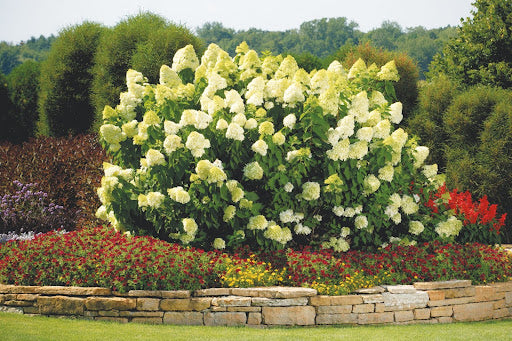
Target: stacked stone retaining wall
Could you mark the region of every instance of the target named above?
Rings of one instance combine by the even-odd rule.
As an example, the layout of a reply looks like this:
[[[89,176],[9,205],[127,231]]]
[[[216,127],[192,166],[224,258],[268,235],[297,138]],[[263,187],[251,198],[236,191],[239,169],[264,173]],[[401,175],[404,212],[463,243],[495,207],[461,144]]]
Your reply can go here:
[[[457,321],[475,321],[512,318],[512,282],[473,286],[466,279],[440,282],[419,282],[412,285],[385,286],[359,290],[356,294],[339,296],[318,295],[315,289],[286,287],[244,288],[216,288],[193,291],[153,291],[133,290],[123,294],[103,288],[77,287],[0,285],[0,311],[16,313],[52,316],[64,316],[97,320],[161,324],[194,325],[245,325],[254,326],[368,324],[438,323],[447,323]]]

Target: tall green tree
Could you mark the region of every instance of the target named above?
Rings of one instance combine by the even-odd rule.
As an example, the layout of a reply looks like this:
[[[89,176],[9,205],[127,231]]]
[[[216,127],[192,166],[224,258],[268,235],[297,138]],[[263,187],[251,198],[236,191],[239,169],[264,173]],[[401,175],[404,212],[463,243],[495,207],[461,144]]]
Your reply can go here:
[[[93,98],[96,115],[100,114],[106,105],[115,106],[119,101],[119,93],[126,90],[126,71],[131,68],[141,72],[151,81],[155,82],[158,78],[160,68],[162,64],[171,65],[175,52],[188,44],[192,44],[197,52],[201,53],[203,48],[200,40],[196,37],[186,28],[168,22],[165,18],[149,12],[145,12],[125,19],[119,23],[102,37],[95,60],[93,90]]]
[[[43,64],[41,69],[39,106],[41,115],[41,133],[46,133],[45,125],[50,135],[57,136],[87,132],[90,128],[94,118],[94,111],[91,101],[90,94],[92,82],[92,68],[97,47],[104,28],[100,24],[89,22],[84,23],[66,28],[61,31],[57,39],[53,44],[48,58]]]
[[[10,141],[13,135],[12,126],[13,126],[13,122],[11,117],[12,113],[13,105],[11,99],[9,95],[9,90],[7,78],[0,72],[0,141]]]
[[[28,138],[33,137],[35,133],[36,123],[38,119],[38,97],[39,87],[40,63],[32,60],[26,60],[25,62],[14,69],[7,77],[10,91],[10,97],[13,104],[13,108],[11,117],[12,121],[13,129],[15,133],[11,141],[18,143],[28,140]]]
[[[436,73],[442,72],[447,74],[452,78],[466,85],[482,84],[487,85],[494,85],[506,88],[512,87],[512,0],[477,0],[472,4],[476,9],[472,11],[473,17],[464,19],[458,31],[458,36],[450,41],[445,47],[441,55],[436,56],[432,71]]]

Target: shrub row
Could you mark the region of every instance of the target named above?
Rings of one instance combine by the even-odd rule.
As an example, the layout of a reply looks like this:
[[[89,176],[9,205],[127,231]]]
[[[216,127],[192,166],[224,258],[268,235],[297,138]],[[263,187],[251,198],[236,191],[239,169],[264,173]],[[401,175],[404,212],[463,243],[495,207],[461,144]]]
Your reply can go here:
[[[248,248],[231,255],[170,244],[150,237],[132,237],[116,232],[110,228],[100,226],[66,233],[52,232],[37,236],[31,241],[12,241],[0,245],[0,283],[20,285],[53,285],[98,286],[110,288],[125,292],[132,289],[159,290],[197,289],[211,287],[287,285],[313,287],[323,294],[345,294],[361,287],[369,287],[380,284],[410,284],[417,281],[430,281],[456,279],[471,279],[474,284],[508,280],[512,275],[511,255],[506,251],[476,243],[463,245],[443,244],[435,242],[414,246],[390,245],[373,253],[354,251],[339,253],[329,250],[315,251],[311,249],[253,253]]]

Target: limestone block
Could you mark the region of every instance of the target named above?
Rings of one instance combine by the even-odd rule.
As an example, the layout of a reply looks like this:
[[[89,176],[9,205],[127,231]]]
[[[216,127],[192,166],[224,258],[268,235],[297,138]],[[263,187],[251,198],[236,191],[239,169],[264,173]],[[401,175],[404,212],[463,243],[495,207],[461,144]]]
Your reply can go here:
[[[440,317],[436,319],[439,321],[437,322],[442,323],[451,323],[455,320],[451,317]]]
[[[362,304],[358,305],[354,305],[352,311],[354,313],[370,313],[374,312],[375,306],[374,304]]]
[[[364,299],[359,295],[347,295],[337,296],[317,295],[319,296],[314,296],[310,298],[310,304],[313,306],[319,306],[340,305],[349,305],[362,304]]]
[[[162,294],[160,290],[131,290],[129,291],[128,292],[128,296],[133,297],[162,297]]]
[[[261,325],[262,321],[262,314],[259,312],[250,312],[248,315],[247,320],[247,324],[250,325]]]
[[[160,318],[164,316],[164,312],[156,311],[120,311],[118,316],[125,317],[160,317]]]
[[[132,310],[136,308],[136,298],[111,297],[88,297],[85,301],[85,307],[89,310]]]
[[[137,310],[146,311],[155,311],[159,310],[160,300],[161,299],[155,298],[137,298],[136,300],[136,304]]]
[[[315,308],[311,306],[293,306],[289,307],[262,307],[262,313],[264,324],[271,325],[315,325]]]
[[[162,324],[163,322],[163,321],[161,317],[135,317],[133,318],[132,318],[131,322],[135,323],[152,324]]]
[[[453,312],[453,310],[452,306],[438,306],[440,307],[435,307],[431,308],[431,317],[445,317],[452,316]]]
[[[355,290],[354,293],[363,294],[379,294],[385,292],[385,290],[384,288],[380,286],[376,286],[376,287],[367,288],[363,288]]]
[[[120,314],[119,310],[104,310],[106,311],[101,310],[100,311],[96,311],[98,312],[98,316],[115,317],[119,317],[120,315]]]
[[[96,320],[107,321],[121,323],[127,323],[129,322],[128,318],[116,317],[105,317],[99,316],[94,318]]]
[[[251,306],[251,298],[249,297],[233,296],[225,296],[223,297],[214,297],[212,300],[212,306],[228,307],[229,306],[246,307]]]
[[[227,296],[232,295],[231,290],[233,289],[229,288],[206,288],[208,289],[203,289],[197,290],[193,292],[193,296],[200,296],[198,297],[205,296]],[[243,295],[238,295],[241,296],[245,296]]]
[[[392,294],[392,293],[386,292],[382,294],[384,299],[384,305],[387,307],[392,307],[397,308],[401,310],[407,310],[417,308],[422,308],[426,307],[429,300],[429,295],[425,292],[419,291],[415,293]]]
[[[460,288],[467,287],[471,286],[471,281],[469,280],[449,280],[449,281],[427,282],[417,282],[413,284],[414,287],[419,290],[436,290],[443,289]]]
[[[416,288],[412,285],[387,285],[389,286],[384,286],[387,292],[394,294],[413,294],[417,292]]]
[[[161,290],[160,293],[162,298],[189,298],[191,295],[190,291],[186,290],[166,291]]]
[[[507,292],[505,295],[505,302],[508,307],[512,306],[512,292]]]
[[[475,302],[475,297],[460,297],[462,298],[444,299],[446,300],[430,301],[428,302],[428,306],[433,307],[437,306],[454,305],[461,305],[469,303]]]
[[[405,311],[398,311],[394,312],[395,320],[397,322],[405,322],[414,320],[414,314],[412,310],[407,310]]]
[[[7,306],[11,306],[26,307],[33,306],[34,303],[31,301],[12,300],[11,300],[7,301],[6,300],[3,304]]]
[[[211,306],[210,309],[210,311],[215,312],[223,312],[227,311],[227,307]]]
[[[238,311],[239,312],[261,312],[261,307],[253,306],[249,306],[251,307],[228,307],[227,306],[226,311],[234,312]]]
[[[37,286],[22,286],[8,285],[0,284],[0,293],[12,294],[25,293],[37,293],[37,289],[41,288]]]
[[[206,312],[204,315],[204,324],[208,326],[228,326],[245,325],[247,322],[247,317],[246,313],[242,312]]]
[[[357,324],[358,320],[358,316],[357,314],[349,313],[344,313],[340,314],[317,314],[316,319],[316,324],[321,325],[325,325],[346,324]]]
[[[429,297],[429,300],[432,301],[444,300],[445,298],[445,294],[443,290],[428,290],[427,293]]]
[[[231,294],[233,295],[254,297],[275,298],[291,298],[308,297],[315,296],[318,292],[314,289],[309,288],[293,287],[257,287],[255,288],[231,288]]]
[[[460,288],[448,289],[444,289],[445,297],[447,299],[457,298],[462,297],[475,296],[476,292],[475,287],[471,286],[470,287]]]
[[[40,296],[37,300],[37,304],[39,308],[39,313],[46,315],[54,314],[59,315],[83,315],[84,309],[84,305],[85,299],[81,298],[62,296],[54,296],[48,297]]]
[[[373,324],[386,323],[390,323],[394,322],[394,313],[392,312],[384,312],[380,313],[376,313],[358,314],[358,324]]]
[[[493,318],[495,319],[508,318],[512,316],[510,313],[509,309],[505,308],[500,308],[502,309],[495,310],[493,313]]]
[[[506,301],[505,299],[501,299],[503,300],[495,301],[493,303],[493,309],[496,310],[501,309],[506,307]]]
[[[423,320],[428,319],[431,317],[429,308],[422,308],[418,309],[414,309],[414,318],[417,320]]]
[[[206,309],[210,307],[211,305],[212,298],[206,297],[197,297],[199,298],[179,299],[162,299],[160,303],[160,310],[169,311],[201,311]]]
[[[281,299],[258,297],[253,297],[252,300],[252,306],[303,306],[308,304],[308,298],[306,297],[292,298],[285,299]]]
[[[167,324],[182,325],[203,325],[203,313],[199,312],[165,312],[163,319],[163,323]]]
[[[40,294],[51,295],[56,295],[79,296],[108,296],[112,294],[111,290],[106,288],[96,287],[76,287],[70,286],[72,287],[64,286],[41,286],[35,291]]]
[[[19,314],[23,314],[24,313],[23,308],[18,307],[14,307],[0,306],[0,312],[15,313]]]
[[[493,318],[493,302],[482,302],[478,303],[473,303],[458,305],[453,306],[453,316],[456,321],[478,321]]]
[[[512,281],[507,281],[509,282],[503,282],[490,284],[491,286],[495,288],[496,292],[512,292]]]
[[[25,301],[36,301],[39,296],[38,294],[17,294],[16,296],[16,300]]]
[[[483,285],[481,286],[475,286],[475,302],[479,302],[488,301],[494,300],[494,299],[496,295],[496,290],[493,286],[487,285]]]
[[[352,312],[352,305],[343,305],[341,306],[318,306],[317,309],[317,314],[347,314]]]
[[[26,314],[39,314],[39,307],[31,306],[29,307],[23,307],[23,313]]]
[[[384,303],[384,299],[382,295],[383,294],[374,294],[370,295],[361,295],[364,304],[365,303]]]
[[[4,294],[0,294],[0,305],[4,303],[3,302],[5,301],[5,295]]]

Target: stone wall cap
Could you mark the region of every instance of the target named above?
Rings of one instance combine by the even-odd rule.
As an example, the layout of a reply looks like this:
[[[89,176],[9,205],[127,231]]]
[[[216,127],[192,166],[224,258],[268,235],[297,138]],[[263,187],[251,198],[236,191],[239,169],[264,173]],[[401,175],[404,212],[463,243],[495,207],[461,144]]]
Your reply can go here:
[[[471,280],[449,280],[449,281],[427,282],[417,282],[413,284],[414,287],[419,290],[426,290],[443,289],[458,288],[462,288],[471,286]]]
[[[309,297],[317,295],[317,290],[312,288],[292,287],[255,287],[251,288],[231,288],[231,294],[239,296],[259,297],[270,298],[290,298]]]
[[[35,291],[40,294],[53,295],[58,295],[81,296],[109,296],[113,293],[110,289],[99,287],[89,287],[57,286],[41,286]]]
[[[361,294],[379,294],[385,292],[385,289],[381,286],[374,286],[376,287],[367,288],[363,288],[355,290],[354,293]]]
[[[387,285],[382,287],[387,290],[386,291],[393,294],[413,294],[417,292],[416,288],[412,285]]]

